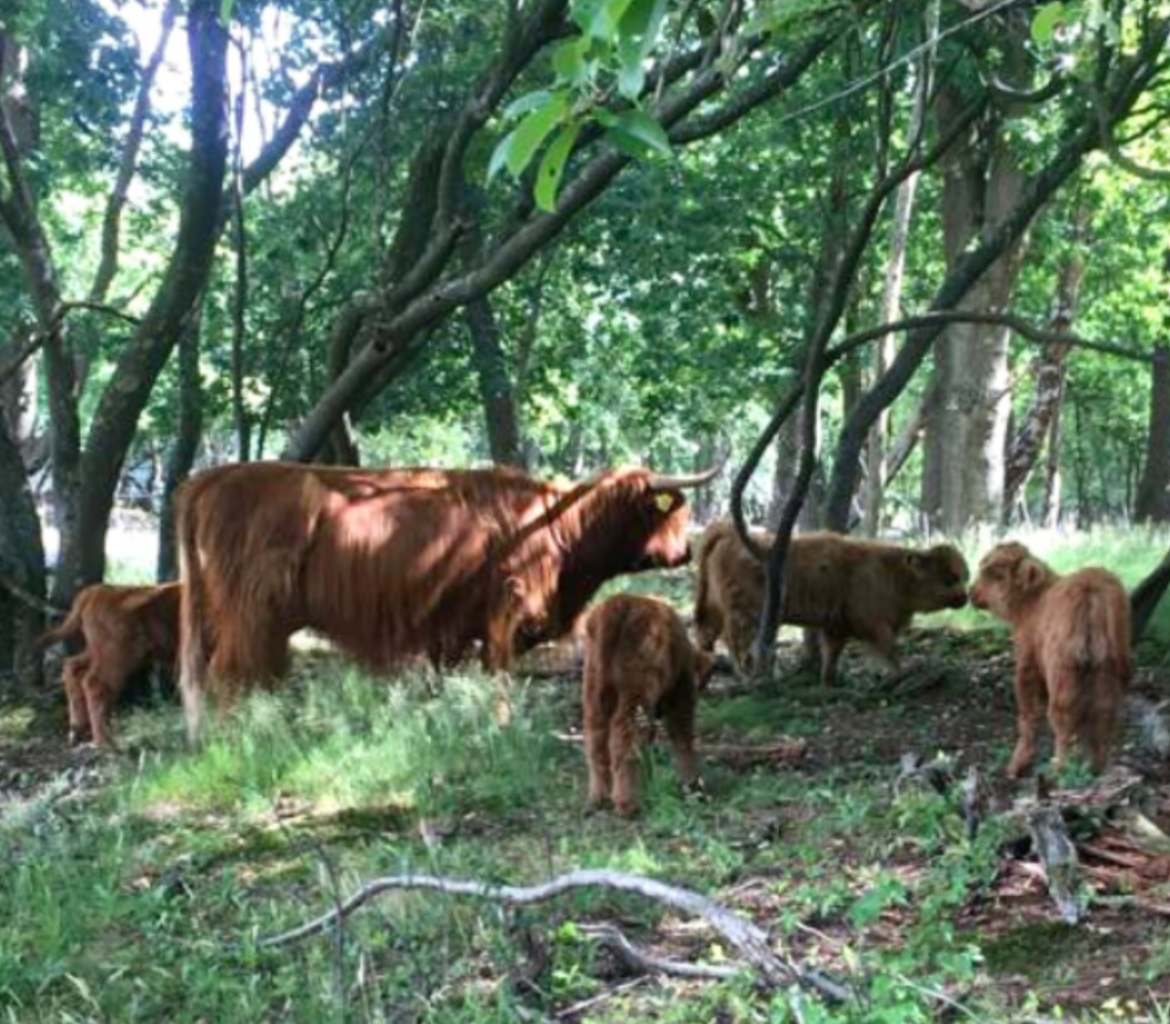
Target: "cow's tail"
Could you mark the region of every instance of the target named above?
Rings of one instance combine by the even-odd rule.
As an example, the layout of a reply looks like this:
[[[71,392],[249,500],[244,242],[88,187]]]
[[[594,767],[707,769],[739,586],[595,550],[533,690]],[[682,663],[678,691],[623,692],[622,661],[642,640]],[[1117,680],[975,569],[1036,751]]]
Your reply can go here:
[[[85,603],[83,591],[75,600],[65,620],[60,624],[42,634],[34,643],[33,649],[37,654],[55,644],[64,642],[82,633],[82,614]]]
[[[197,517],[194,506],[194,493],[186,487],[176,495],[176,525],[181,583],[179,673],[179,687],[187,725],[188,741],[193,745],[199,741],[203,729],[210,654],[205,590],[197,543]]]

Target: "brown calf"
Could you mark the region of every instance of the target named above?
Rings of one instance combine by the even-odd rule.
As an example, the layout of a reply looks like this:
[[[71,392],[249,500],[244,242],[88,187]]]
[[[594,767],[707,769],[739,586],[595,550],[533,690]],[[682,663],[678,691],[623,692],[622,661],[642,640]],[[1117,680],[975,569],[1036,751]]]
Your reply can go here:
[[[823,532],[793,536],[787,562],[782,622],[820,631],[822,683],[833,683],[842,649],[849,639],[860,640],[875,649],[895,670],[898,665],[896,639],[915,614],[965,606],[968,569],[962,554],[952,545],[944,544],[921,550]],[[736,670],[741,677],[748,675],[747,659],[764,601],[765,567],[740,541],[732,521],[714,522],[703,534],[696,591],[695,624],[700,646],[710,651],[721,637],[727,645]],[[755,535],[763,548],[773,542],[770,534]]]
[[[1095,772],[1105,768],[1118,733],[1125,688],[1132,674],[1130,604],[1124,588],[1117,576],[1100,568],[1087,568],[1062,577],[1032,555],[1022,543],[1004,543],[985,555],[970,596],[973,604],[1012,625],[1016,664],[1015,682],[1019,738],[1007,770],[1015,778],[1034,761],[1038,728],[1046,710],[1055,738],[1054,768],[1059,771],[1074,743],[1080,740]]]
[[[78,635],[84,637],[85,652],[66,658],[62,672],[69,708],[69,739],[72,744],[91,738],[99,746],[113,746],[109,725],[110,714],[131,675],[151,664],[173,665],[178,647],[180,584],[130,587],[99,584],[84,588],[77,596],[65,622],[41,636],[39,643],[41,649]]]
[[[586,757],[589,771],[589,804],[596,808],[611,797],[618,813],[630,817],[639,811],[637,760],[640,737],[637,715],[639,707],[650,717],[663,717],[677,770],[687,787],[697,784],[699,776],[693,741],[697,691],[707,682],[714,660],[691,644],[682,621],[667,603],[651,598],[619,594],[604,601],[591,612],[586,623],[583,702]]]

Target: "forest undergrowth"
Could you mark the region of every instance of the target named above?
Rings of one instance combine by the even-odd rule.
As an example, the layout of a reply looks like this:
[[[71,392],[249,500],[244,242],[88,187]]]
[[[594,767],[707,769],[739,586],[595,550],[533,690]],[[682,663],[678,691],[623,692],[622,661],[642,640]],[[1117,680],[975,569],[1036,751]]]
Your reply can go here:
[[[956,777],[974,764],[998,796],[1014,794],[1001,779],[1014,731],[1007,635],[971,612],[925,620],[903,641],[907,670],[893,682],[861,653],[847,655],[844,683],[828,691],[797,667],[795,645],[785,647],[780,677],[753,688],[720,674],[701,702],[699,728],[706,792],[683,796],[663,743],[645,757],[644,815],[637,821],[586,812],[578,682],[569,658],[512,680],[510,721],[495,719],[501,683],[475,671],[374,681],[319,650],[300,654],[293,684],[283,693],[252,698],[195,754],[184,749],[180,716],[172,706],[129,711],[118,718],[119,754],[66,747],[60,706],[0,708],[0,908],[0,1019],[14,1021],[642,1021],[685,1022],[1170,1021],[1170,856],[1149,872],[1082,890],[1087,917],[1065,925],[1002,815],[989,814],[972,841],[953,793],[899,781],[904,754],[947,758]],[[603,868],[647,876],[701,892],[767,929],[774,949],[854,986],[858,1000],[833,1006],[793,987],[763,987],[748,973],[723,981],[672,979],[635,974],[588,930],[605,922],[659,957],[704,964],[729,964],[736,954],[709,929],[637,896],[602,891],[578,893],[520,911],[432,893],[389,893],[352,914],[341,930],[274,950],[257,941],[322,913],[363,883],[384,874],[429,873],[501,884],[531,884],[575,868]],[[1134,580],[1147,571],[1166,542],[1105,532],[1046,550],[1056,565],[1101,561]],[[1140,773],[1157,823],[1170,828],[1170,766],[1143,759],[1131,735],[1122,769]],[[1153,641],[1140,645],[1137,690],[1155,701],[1168,695],[1167,616],[1163,612]],[[687,573],[626,581],[687,603]],[[752,757],[783,735],[805,744],[801,757]],[[1058,786],[1084,785],[1084,770],[1075,765]]]

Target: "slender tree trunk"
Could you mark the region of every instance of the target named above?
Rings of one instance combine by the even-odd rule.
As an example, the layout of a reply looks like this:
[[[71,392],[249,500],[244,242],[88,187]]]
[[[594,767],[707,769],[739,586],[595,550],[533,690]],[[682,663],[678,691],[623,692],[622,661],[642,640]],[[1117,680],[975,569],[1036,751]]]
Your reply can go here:
[[[1153,522],[1162,523],[1170,521],[1170,346],[1161,343],[1154,349],[1149,424],[1144,467],[1135,502],[1135,518],[1140,522]]]
[[[166,461],[161,499],[157,577],[159,583],[177,579],[177,552],[174,515],[174,499],[177,489],[187,478],[195,462],[202,434],[203,420],[203,401],[199,365],[200,340],[202,315],[198,306],[179,340],[178,406],[179,416],[176,435]]]
[[[1059,383],[1059,394],[1056,398],[1049,426],[1045,466],[1042,520],[1044,527],[1048,529],[1055,529],[1059,524],[1062,494],[1062,480],[1060,468],[1063,442],[1063,432],[1065,379],[1062,373]]]
[[[526,468],[517,407],[511,379],[495,316],[488,296],[469,304],[464,310],[464,317],[471,338],[473,358],[484,414],[492,459],[495,464]]]
[[[896,194],[891,228],[890,245],[885,272],[879,314],[880,323],[890,323],[900,318],[906,255],[910,227],[920,173],[912,173],[899,187]],[[881,528],[881,511],[889,469],[887,454],[889,411],[883,410],[869,435],[866,465],[866,483],[863,499],[863,531],[870,536],[876,536]],[[919,64],[909,131],[912,138],[924,131],[927,104],[931,87],[931,70],[939,24],[939,0],[932,0],[926,13],[928,48]],[[874,380],[884,375],[894,358],[896,343],[894,335],[885,335],[874,347]]]
[[[1064,390],[1065,363],[1070,346],[1055,345],[1046,347],[1036,360],[1035,367],[1036,390],[1031,405],[1024,415],[1012,441],[1007,458],[1001,521],[1006,525],[1011,521],[1016,502],[1037,462],[1045,439],[1051,433],[1050,424],[1057,414]],[[1068,332],[1074,322],[1079,291],[1085,268],[1082,244],[1087,217],[1078,213],[1077,222],[1078,226],[1059,271],[1049,329],[1059,332]]]

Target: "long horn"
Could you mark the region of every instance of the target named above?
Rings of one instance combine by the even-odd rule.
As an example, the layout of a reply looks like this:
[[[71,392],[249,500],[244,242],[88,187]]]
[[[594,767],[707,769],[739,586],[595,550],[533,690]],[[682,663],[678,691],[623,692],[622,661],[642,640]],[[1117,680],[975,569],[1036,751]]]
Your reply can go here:
[[[668,475],[652,474],[650,480],[650,487],[655,491],[696,488],[707,484],[719,474],[723,467],[722,463],[702,472],[679,475]]]

